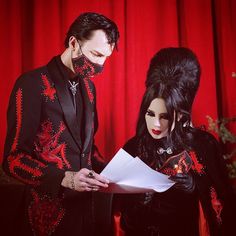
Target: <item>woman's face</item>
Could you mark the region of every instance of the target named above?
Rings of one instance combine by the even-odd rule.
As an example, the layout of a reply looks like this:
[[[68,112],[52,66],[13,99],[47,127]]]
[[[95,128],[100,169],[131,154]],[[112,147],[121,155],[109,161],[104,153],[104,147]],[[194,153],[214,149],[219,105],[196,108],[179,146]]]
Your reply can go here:
[[[169,118],[164,100],[161,98],[155,98],[150,104],[145,115],[145,118],[148,131],[151,136],[155,139],[159,139],[163,137],[167,136],[168,132],[169,122]]]

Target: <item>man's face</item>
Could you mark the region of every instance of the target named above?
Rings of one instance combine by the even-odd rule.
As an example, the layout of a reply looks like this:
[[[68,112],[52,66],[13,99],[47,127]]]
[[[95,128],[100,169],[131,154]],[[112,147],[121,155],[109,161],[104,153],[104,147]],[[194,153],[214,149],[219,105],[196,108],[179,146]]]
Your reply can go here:
[[[107,58],[111,55],[114,48],[114,45],[109,44],[105,33],[103,30],[95,30],[92,34],[91,38],[80,43],[81,48],[79,47],[79,43],[77,42],[78,44],[76,48],[77,48],[77,55],[73,57],[77,57],[80,53],[81,55],[80,48],[82,52],[91,62],[96,63],[102,65],[104,64]]]
[[[166,107],[164,100],[160,98],[157,98],[153,100],[152,101],[149,106],[145,115],[145,118],[148,131],[151,136],[155,139],[159,139],[168,135],[169,120],[168,115]]]

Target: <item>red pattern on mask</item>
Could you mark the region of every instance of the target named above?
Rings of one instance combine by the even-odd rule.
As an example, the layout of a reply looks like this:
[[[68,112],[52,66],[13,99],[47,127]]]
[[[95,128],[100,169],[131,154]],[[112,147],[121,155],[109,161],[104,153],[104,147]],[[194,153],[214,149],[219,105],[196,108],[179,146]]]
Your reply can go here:
[[[66,147],[66,143],[59,143],[59,139],[61,134],[62,134],[66,127],[62,121],[60,124],[59,129],[56,133],[53,131],[52,124],[50,121],[45,121],[44,123],[43,121],[41,128],[41,132],[37,135],[38,139],[38,143],[35,143],[36,150],[39,154],[40,157],[44,160],[48,162],[52,162],[56,163],[58,168],[62,170],[65,165],[68,169],[69,168],[71,167],[69,162],[67,160],[65,152]]]
[[[16,150],[18,142],[20,132],[22,124],[22,89],[18,89],[16,93],[16,132],[15,136],[14,141],[11,148],[11,152]]]
[[[212,186],[210,190],[211,198],[211,203],[214,210],[215,211],[218,224],[221,224],[222,223],[221,214],[223,207],[219,199],[218,198],[216,191]]]
[[[9,163],[9,167],[10,173],[14,176],[19,180],[25,183],[36,186],[40,184],[40,181],[37,179],[42,176],[43,172],[42,172],[41,168],[44,168],[46,166],[44,164],[34,159],[30,156],[29,155],[25,155],[22,153],[15,155],[10,155],[8,159]],[[27,160],[31,162],[34,166],[36,165],[37,167],[31,167],[25,164],[24,165],[24,160]],[[27,178],[22,177],[22,176],[17,174],[18,170],[19,171],[26,173]],[[29,176],[30,174],[30,178]]]
[[[99,64],[93,62],[89,59],[83,54],[80,55],[80,56],[71,59],[72,61],[73,66],[75,74],[77,74],[77,75],[80,79],[89,78],[101,73],[103,69],[103,65],[99,65]]]
[[[193,162],[192,169],[198,173],[201,174],[205,173],[204,172],[203,168],[204,168],[202,164],[201,163],[200,164],[198,160],[195,152],[191,151],[192,152],[189,152],[191,159]]]
[[[56,91],[54,87],[52,87],[46,75],[41,75],[42,80],[45,87],[44,91],[43,89],[43,94],[47,97],[52,101],[54,101],[55,97],[55,95]]]
[[[80,59],[73,59],[74,61],[73,66],[74,64],[74,69],[76,74],[79,74],[81,78],[91,77],[91,76],[95,75],[95,69],[93,65],[90,60],[83,55],[78,58]]]
[[[86,88],[89,99],[91,103],[94,101],[94,96],[89,85],[88,79],[85,78],[84,81]]]
[[[39,196],[36,191],[32,190],[31,192],[33,199],[33,200],[28,209],[29,218],[35,235],[40,236],[51,235],[59,224],[63,217],[65,213],[65,209],[63,207],[62,209],[61,199],[55,198],[57,199],[51,199],[47,196],[46,195],[41,198]]]

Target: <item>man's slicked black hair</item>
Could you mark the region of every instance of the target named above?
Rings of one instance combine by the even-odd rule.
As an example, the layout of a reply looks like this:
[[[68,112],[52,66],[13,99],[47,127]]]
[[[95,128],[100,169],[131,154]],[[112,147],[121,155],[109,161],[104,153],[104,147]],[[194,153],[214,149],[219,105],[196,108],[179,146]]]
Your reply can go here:
[[[114,44],[116,49],[117,49],[117,44],[119,37],[119,33],[117,25],[114,22],[103,15],[97,13],[87,12],[86,12],[77,17],[73,23],[71,25],[67,33],[66,38],[64,44],[66,48],[69,46],[69,40],[71,36],[73,36],[78,40],[89,40],[92,35],[93,30],[103,30],[105,33],[107,37],[109,45],[110,44]]]

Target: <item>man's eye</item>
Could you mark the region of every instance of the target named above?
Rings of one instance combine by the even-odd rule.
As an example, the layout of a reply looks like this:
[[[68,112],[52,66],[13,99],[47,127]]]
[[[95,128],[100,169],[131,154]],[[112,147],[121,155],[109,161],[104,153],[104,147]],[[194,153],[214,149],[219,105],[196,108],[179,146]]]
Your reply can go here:
[[[99,58],[103,56],[99,54],[92,53],[93,56],[95,57],[99,57]]]
[[[155,116],[154,112],[150,111],[148,111],[145,113],[149,116],[154,117]]]

